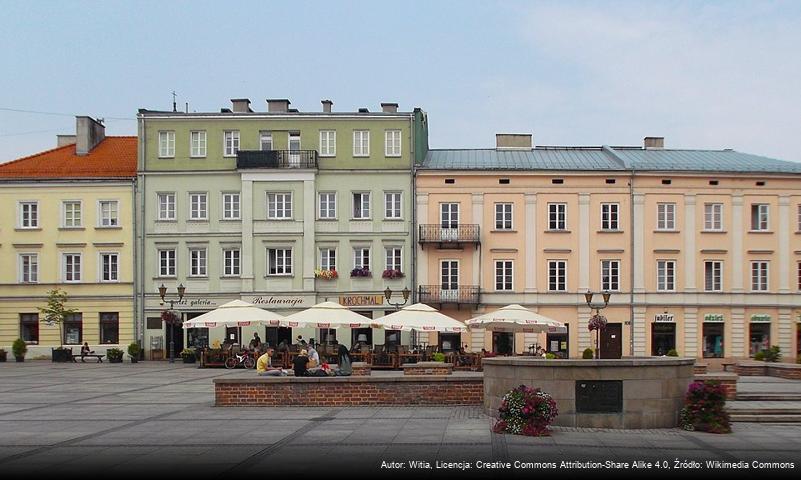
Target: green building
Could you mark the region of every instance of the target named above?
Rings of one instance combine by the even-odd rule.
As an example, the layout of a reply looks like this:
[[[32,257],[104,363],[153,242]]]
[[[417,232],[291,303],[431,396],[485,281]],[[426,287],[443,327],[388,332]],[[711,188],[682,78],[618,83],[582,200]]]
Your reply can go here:
[[[165,326],[159,317],[165,307],[159,294],[161,284],[167,288],[166,300],[177,299],[177,285],[186,287],[186,294],[174,307],[188,320],[233,299],[240,299],[286,315],[323,301],[340,302],[374,319],[394,309],[383,295],[387,286],[395,292],[392,301],[402,301],[401,290],[412,289],[414,272],[413,165],[423,160],[427,151],[427,115],[419,109],[399,113],[397,104],[381,103],[381,111],[333,112],[331,100],[323,100],[321,112],[299,112],[285,99],[268,99],[266,113],[252,110],[248,99],[233,99],[232,106],[210,114],[139,110],[138,208],[142,209],[137,235],[141,254],[137,261],[138,317],[143,323],[145,349],[167,350],[172,328],[177,353],[183,347],[209,344],[226,339],[247,343],[255,332],[272,344],[298,337],[334,340],[347,345],[359,340],[378,345],[402,341],[400,334],[379,329],[327,331],[256,327],[183,330]]]

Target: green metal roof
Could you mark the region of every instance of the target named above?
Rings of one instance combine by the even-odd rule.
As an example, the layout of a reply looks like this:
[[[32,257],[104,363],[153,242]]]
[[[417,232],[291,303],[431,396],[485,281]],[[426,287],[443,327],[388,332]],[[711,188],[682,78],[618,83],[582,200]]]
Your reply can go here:
[[[539,147],[531,150],[523,149],[480,149],[464,150],[454,149],[430,150],[420,168],[435,170],[536,170],[617,171],[633,169],[637,171],[675,171],[757,173],[786,173],[801,174],[801,163],[791,162],[728,150],[693,150],[647,149],[632,147],[605,147]]]

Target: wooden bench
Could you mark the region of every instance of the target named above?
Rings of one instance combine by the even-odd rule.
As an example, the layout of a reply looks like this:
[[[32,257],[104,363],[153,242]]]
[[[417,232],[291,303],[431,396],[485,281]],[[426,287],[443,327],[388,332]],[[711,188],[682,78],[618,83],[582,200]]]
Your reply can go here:
[[[80,358],[81,362],[85,364],[85,358],[88,357],[96,358],[97,363],[103,363],[103,360],[102,360],[105,355],[101,354],[86,354],[82,355],[79,355],[75,356],[75,355],[72,357],[73,363],[77,363],[76,359]]]

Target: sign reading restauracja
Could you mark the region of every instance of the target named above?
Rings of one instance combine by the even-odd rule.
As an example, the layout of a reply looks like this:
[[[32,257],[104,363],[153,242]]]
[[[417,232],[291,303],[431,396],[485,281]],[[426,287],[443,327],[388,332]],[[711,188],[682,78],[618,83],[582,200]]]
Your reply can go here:
[[[262,295],[254,294],[252,295],[242,295],[241,300],[269,310],[276,309],[294,309],[307,308],[313,305],[315,301],[314,295],[276,295],[264,294]],[[208,311],[206,310],[212,310],[224,304],[237,298],[236,296],[226,297],[210,296],[206,297],[200,296],[196,297],[192,296],[186,296],[182,300],[174,302],[174,307],[179,310],[183,309]],[[158,297],[146,299],[146,309],[163,309],[165,306]]]

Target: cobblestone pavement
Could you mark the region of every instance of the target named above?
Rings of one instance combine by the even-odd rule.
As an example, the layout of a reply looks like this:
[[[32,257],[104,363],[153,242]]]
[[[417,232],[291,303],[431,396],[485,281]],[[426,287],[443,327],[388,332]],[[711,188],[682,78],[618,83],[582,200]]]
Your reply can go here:
[[[137,364],[52,364],[48,362],[0,363],[0,473],[50,474],[56,472],[66,477],[97,473],[113,476],[175,473],[204,477],[314,472],[372,472],[392,462],[402,463],[403,470],[387,469],[382,472],[422,478],[459,473],[458,477],[498,475],[498,470],[479,469],[477,462],[503,462],[492,466],[505,467],[505,463],[579,461],[592,470],[593,462],[641,460],[647,462],[683,460],[737,462],[801,462],[801,425],[736,424],[733,435],[716,435],[683,431],[677,429],[630,431],[556,427],[551,437],[535,438],[491,434],[491,420],[479,407],[247,408],[214,408],[212,378],[247,373],[195,368],[189,365],[148,362]],[[471,462],[467,471],[438,469],[436,462]],[[428,462],[432,468],[410,469],[410,461]],[[508,476],[531,476],[534,472],[510,469]],[[797,476],[798,468],[771,473]]]

